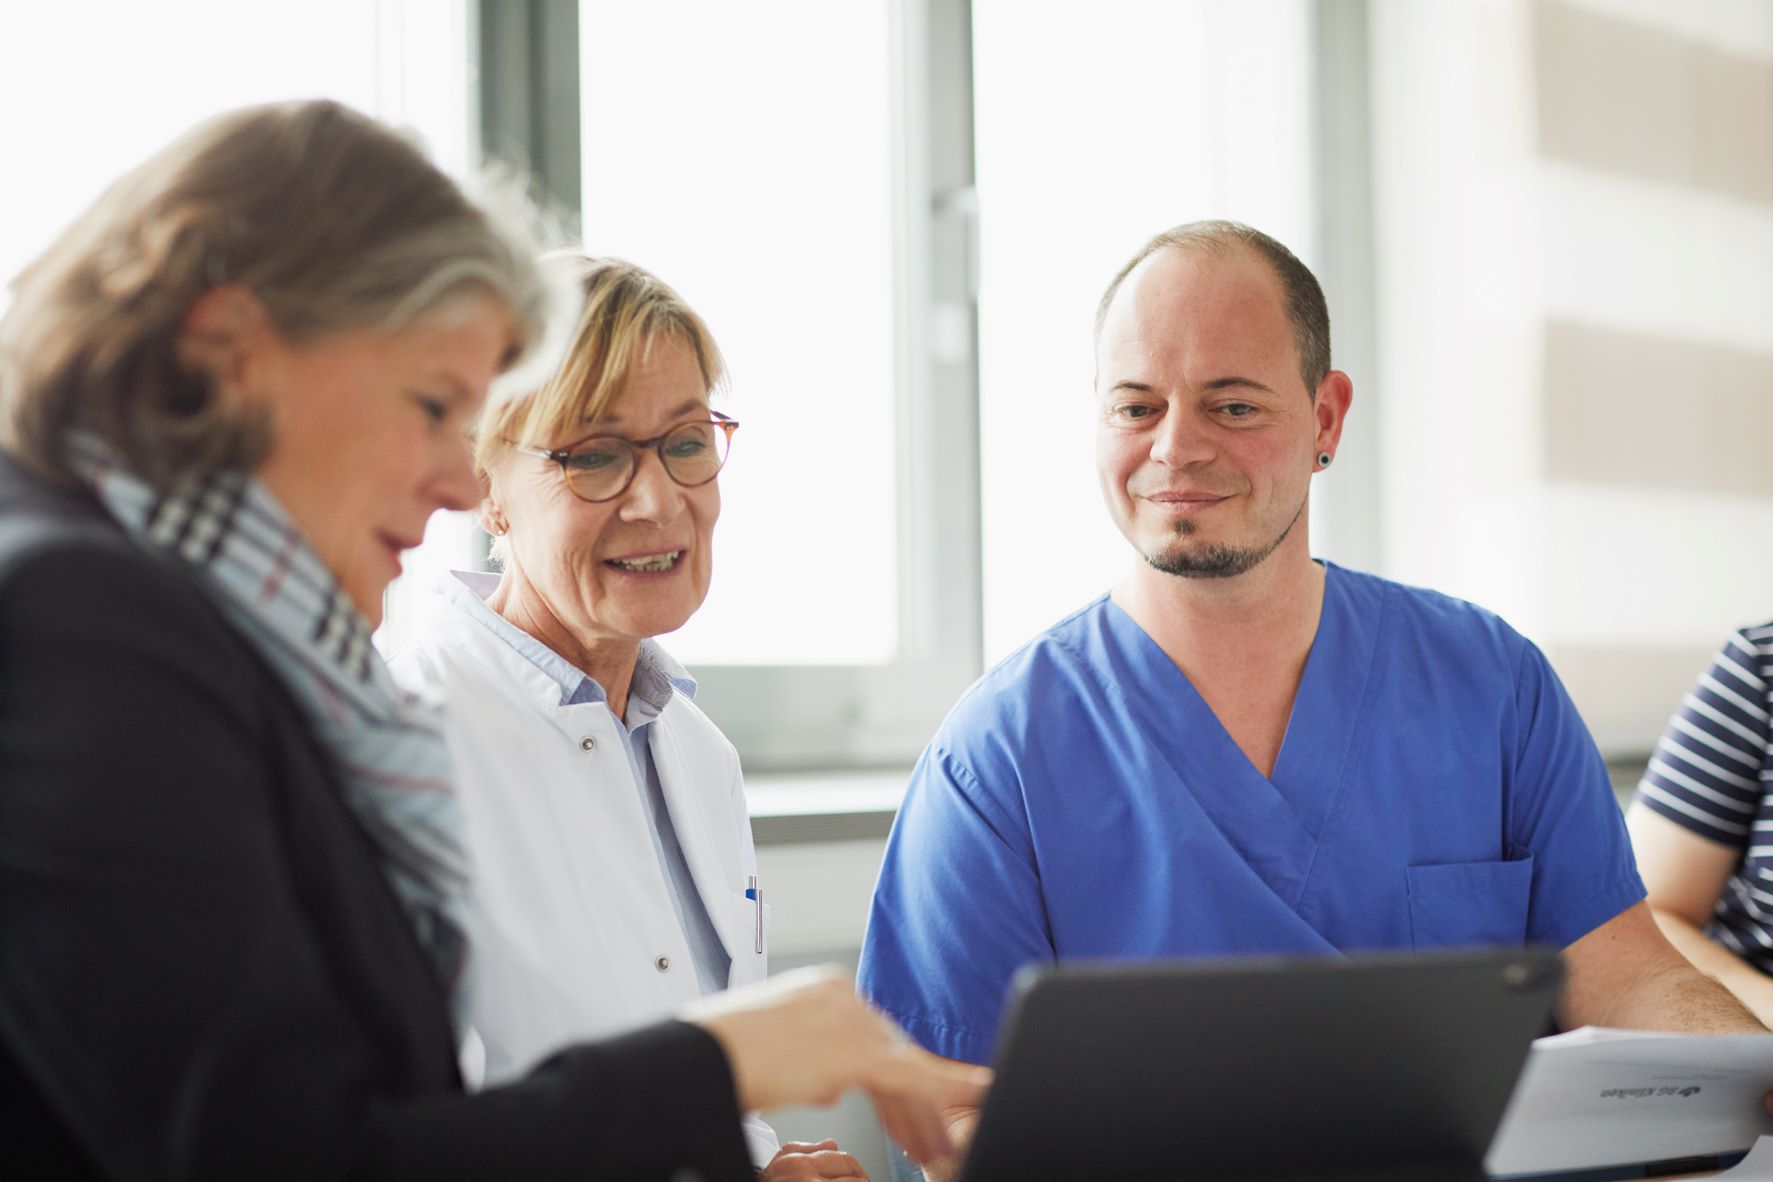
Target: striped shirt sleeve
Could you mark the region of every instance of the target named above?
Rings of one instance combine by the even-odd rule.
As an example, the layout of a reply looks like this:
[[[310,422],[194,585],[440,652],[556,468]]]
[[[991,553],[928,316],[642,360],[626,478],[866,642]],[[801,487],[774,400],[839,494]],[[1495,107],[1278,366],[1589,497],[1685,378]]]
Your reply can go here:
[[[1670,721],[1637,788],[1638,802],[1701,837],[1735,847],[1749,846],[1763,794],[1773,790],[1773,689],[1773,624],[1738,631],[1728,639]]]

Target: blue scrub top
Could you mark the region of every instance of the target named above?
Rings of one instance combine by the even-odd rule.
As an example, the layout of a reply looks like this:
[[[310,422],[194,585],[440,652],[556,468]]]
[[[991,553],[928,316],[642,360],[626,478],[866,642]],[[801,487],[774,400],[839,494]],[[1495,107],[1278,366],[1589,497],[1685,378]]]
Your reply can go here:
[[[1176,665],[1124,611],[1103,597],[1062,622],[985,675],[958,703],[921,758],[891,836],[872,909],[859,976],[861,990],[927,1048],[958,1060],[989,1062],[1008,982],[1021,965],[1067,958],[1319,954],[1365,949],[1568,944],[1645,897],[1605,767],[1574,707],[1540,651],[1494,615],[1462,601],[1327,565],[1324,607],[1272,777],[1259,774]]]

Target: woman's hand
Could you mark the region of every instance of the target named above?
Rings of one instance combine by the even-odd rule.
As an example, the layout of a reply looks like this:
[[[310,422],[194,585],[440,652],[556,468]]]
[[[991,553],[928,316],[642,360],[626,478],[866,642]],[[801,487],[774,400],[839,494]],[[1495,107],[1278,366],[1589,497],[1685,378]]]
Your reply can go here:
[[[852,1086],[867,1091],[889,1135],[918,1163],[948,1156],[953,1148],[940,1115],[943,1109],[980,1104],[991,1075],[987,1069],[942,1060],[913,1045],[893,1023],[857,998],[847,977],[832,968],[796,969],[751,987],[705,997],[681,1012],[680,1017],[709,1031],[726,1052],[742,1109],[767,1109],[789,1104],[829,1105]]]
[[[836,1141],[829,1138],[816,1143],[793,1142],[785,1143],[761,1173],[760,1182],[801,1182],[808,1179],[833,1180],[840,1182],[870,1182],[867,1173],[853,1156],[840,1150]]]

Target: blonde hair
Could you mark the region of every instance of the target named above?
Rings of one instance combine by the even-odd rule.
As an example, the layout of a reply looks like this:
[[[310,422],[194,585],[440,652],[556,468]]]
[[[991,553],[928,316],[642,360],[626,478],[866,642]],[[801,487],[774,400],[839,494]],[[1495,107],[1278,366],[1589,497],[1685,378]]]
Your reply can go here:
[[[190,469],[254,468],[270,450],[274,424],[221,398],[209,377],[180,363],[175,348],[184,317],[203,293],[224,285],[241,285],[256,297],[281,335],[296,343],[347,330],[397,330],[467,292],[481,293],[505,305],[521,352],[541,338],[553,299],[535,262],[536,247],[526,225],[472,201],[411,142],[370,118],[332,101],[280,103],[232,112],[193,129],[114,184],[12,283],[13,303],[0,323],[0,445],[49,479],[70,479],[63,457],[65,435],[77,425],[100,434],[137,475],[162,488]]]
[[[484,472],[510,444],[541,445],[601,416],[660,338],[675,339],[689,346],[696,358],[707,392],[712,392],[724,381],[725,363],[706,324],[671,287],[646,270],[624,259],[580,257],[572,260],[585,297],[575,334],[561,366],[535,391],[499,402],[484,413],[477,437],[476,461]]]

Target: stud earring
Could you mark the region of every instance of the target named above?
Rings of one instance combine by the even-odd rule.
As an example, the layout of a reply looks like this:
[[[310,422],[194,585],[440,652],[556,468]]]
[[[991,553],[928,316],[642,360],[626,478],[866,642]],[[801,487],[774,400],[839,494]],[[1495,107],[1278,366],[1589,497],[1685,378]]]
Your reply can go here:
[[[1317,468],[1321,470],[1329,466],[1333,458],[1330,452],[1324,451],[1318,454],[1317,459]]]

